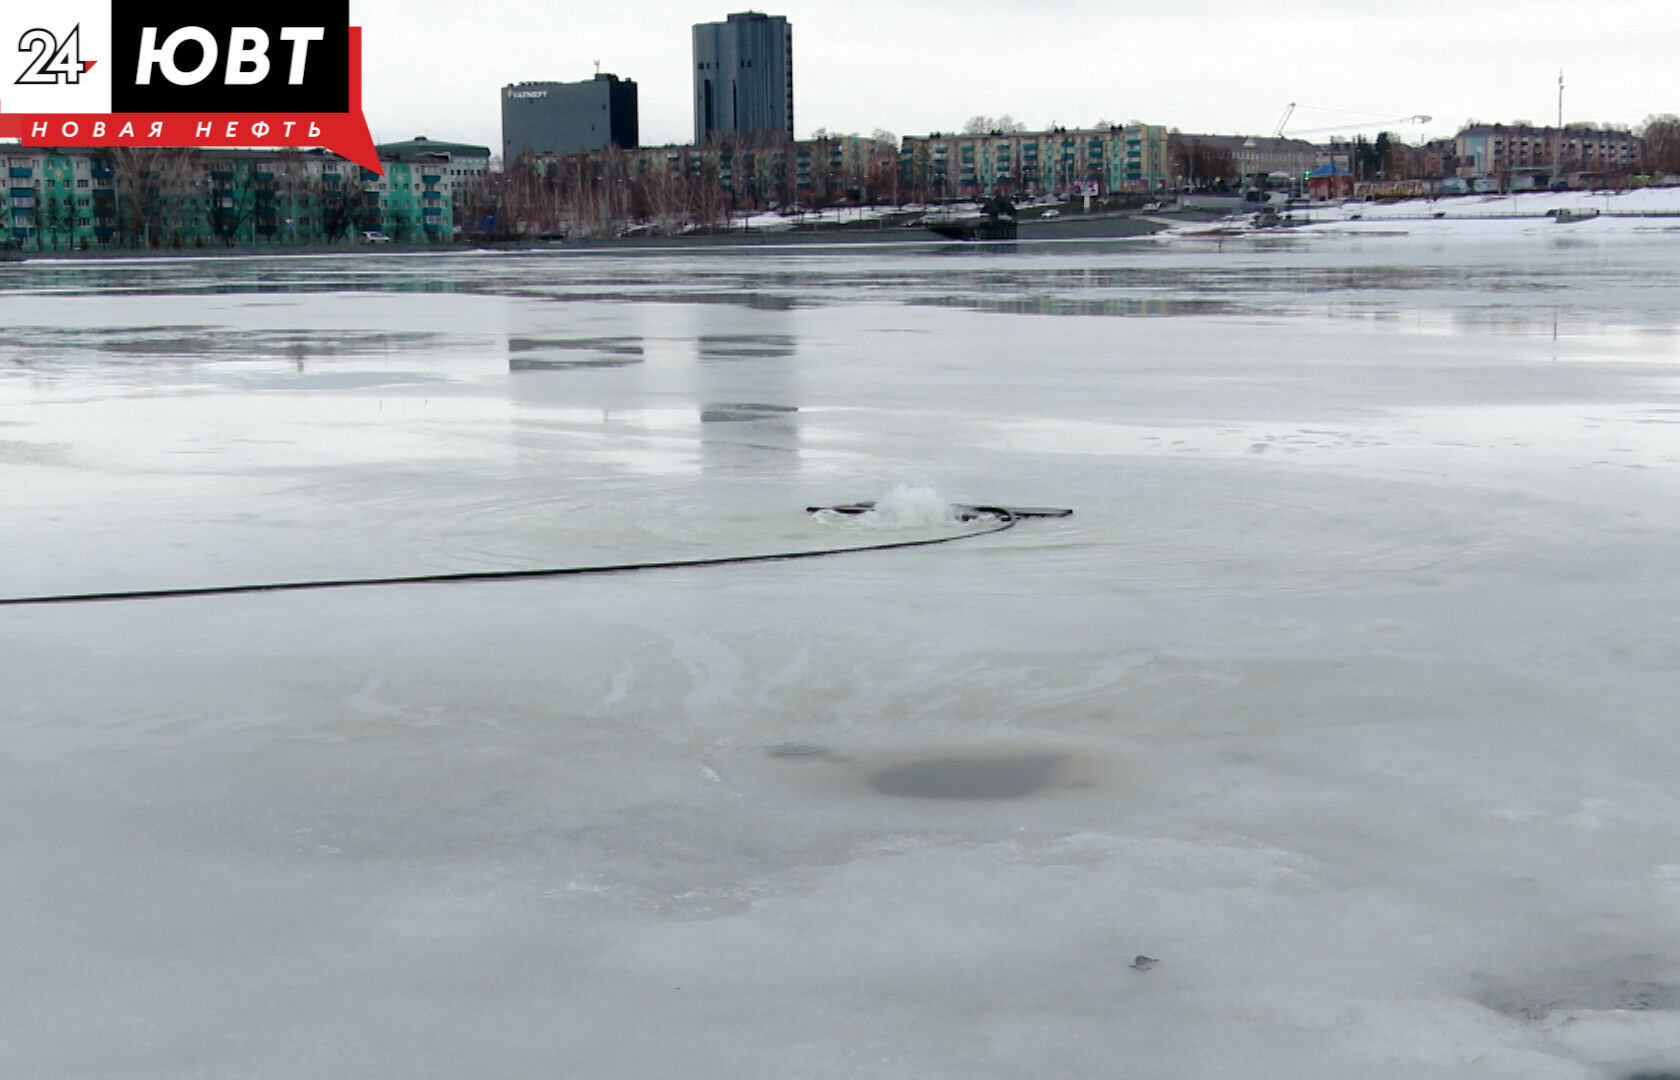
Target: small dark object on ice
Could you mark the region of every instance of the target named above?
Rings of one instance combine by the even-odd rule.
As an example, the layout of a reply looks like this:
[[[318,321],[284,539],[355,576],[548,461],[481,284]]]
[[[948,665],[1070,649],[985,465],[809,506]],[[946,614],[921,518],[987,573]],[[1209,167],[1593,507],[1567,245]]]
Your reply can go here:
[[[1158,959],[1139,954],[1129,966],[1135,970],[1144,971],[1148,970],[1158,963]]]

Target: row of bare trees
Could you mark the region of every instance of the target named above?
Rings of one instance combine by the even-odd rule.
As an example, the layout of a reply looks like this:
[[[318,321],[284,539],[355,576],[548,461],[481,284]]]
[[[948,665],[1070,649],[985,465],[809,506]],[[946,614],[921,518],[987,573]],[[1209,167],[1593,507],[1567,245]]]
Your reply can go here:
[[[457,194],[457,206],[467,233],[496,238],[617,236],[639,222],[667,232],[722,224],[727,206],[715,177],[694,177],[683,173],[629,174],[619,153],[581,154],[543,160],[521,159],[498,171],[488,172]]]
[[[894,202],[899,191],[896,137],[862,139],[819,131],[813,140],[630,150],[615,149],[535,159],[525,157],[487,174],[457,194],[460,217],[468,234],[505,238],[553,236],[582,237],[616,235],[639,228],[665,233],[724,226],[730,212],[788,207],[795,204],[814,209],[840,202]]]

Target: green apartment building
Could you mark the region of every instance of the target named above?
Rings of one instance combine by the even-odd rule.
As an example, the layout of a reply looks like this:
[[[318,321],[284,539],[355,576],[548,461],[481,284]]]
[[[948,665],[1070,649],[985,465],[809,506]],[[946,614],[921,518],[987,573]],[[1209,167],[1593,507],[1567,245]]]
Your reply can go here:
[[[357,240],[363,232],[380,232],[400,243],[449,244],[456,234],[455,193],[488,170],[489,148],[419,139],[379,146],[384,177],[326,151],[157,148],[72,148],[0,147],[0,159],[6,165],[6,186],[0,189],[0,220],[10,238],[33,251],[323,246]]]
[[[935,134],[903,139],[899,158],[902,188],[920,199],[962,198],[993,194],[1073,194],[1088,190],[1098,195],[1116,192],[1148,193],[1163,190],[1170,181],[1167,128],[1156,125],[1132,125],[1123,127],[964,135]]]

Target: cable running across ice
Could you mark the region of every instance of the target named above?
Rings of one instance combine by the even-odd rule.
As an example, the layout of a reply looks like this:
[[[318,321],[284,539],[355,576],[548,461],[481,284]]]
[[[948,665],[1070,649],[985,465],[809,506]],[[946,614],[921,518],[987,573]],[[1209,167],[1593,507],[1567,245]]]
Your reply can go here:
[[[974,506],[959,504],[951,506],[951,515],[961,522],[990,521],[987,528],[940,537],[885,542],[852,547],[604,565],[442,573],[369,578],[349,578],[160,589],[124,590],[0,598],[0,606],[19,606],[159,599],[399,585],[477,582],[618,573],[645,570],[673,569],[793,560],[854,553],[900,549],[944,544],[1002,532],[1028,517],[1065,517],[1072,514],[1072,509],[1029,507]],[[828,511],[846,515],[858,515],[874,511],[875,503],[863,502],[824,507],[806,507],[811,514]]]

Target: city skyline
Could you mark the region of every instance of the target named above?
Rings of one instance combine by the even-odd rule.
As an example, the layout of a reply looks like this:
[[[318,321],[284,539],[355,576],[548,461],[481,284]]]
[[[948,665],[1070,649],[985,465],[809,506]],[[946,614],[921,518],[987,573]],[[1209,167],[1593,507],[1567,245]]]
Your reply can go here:
[[[795,81],[796,137],[818,130],[919,134],[959,128],[971,115],[1010,115],[1030,127],[1144,120],[1189,131],[1270,134],[1291,101],[1299,104],[1285,133],[1372,135],[1383,125],[1409,141],[1449,135],[1469,120],[1549,122],[1555,118],[1557,70],[1566,71],[1565,120],[1635,125],[1648,114],[1680,111],[1680,100],[1661,53],[1649,45],[1680,34],[1680,10],[1652,0],[1616,0],[1596,7],[1591,34],[1583,34],[1577,7],[1546,1],[1471,11],[1445,0],[1421,0],[1406,17],[1326,13],[1298,0],[1281,0],[1262,11],[1228,0],[1211,0],[1190,16],[1139,8],[1136,16],[1082,0],[1030,19],[994,0],[845,7],[794,2],[752,9],[787,17],[800,38]],[[352,20],[365,28],[366,112],[377,140],[423,135],[500,146],[498,90],[511,81],[586,79],[599,69],[638,81],[643,145],[687,143],[692,136],[692,25],[722,19],[743,6],[679,0],[638,0],[598,10],[564,12],[533,0],[501,0],[469,7],[439,0],[352,0]],[[446,40],[453,50],[449,64],[416,64]],[[1428,125],[1367,122],[1430,114]]]

